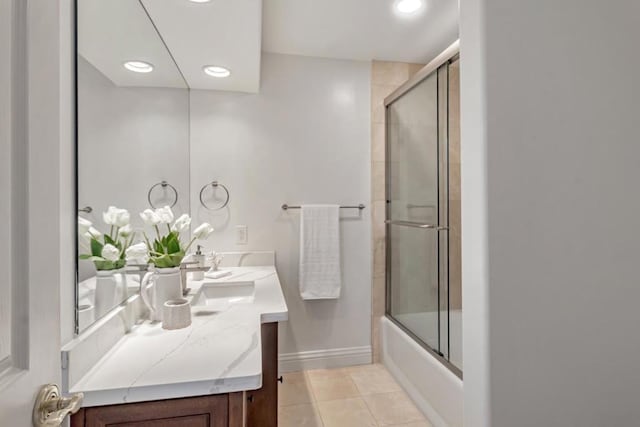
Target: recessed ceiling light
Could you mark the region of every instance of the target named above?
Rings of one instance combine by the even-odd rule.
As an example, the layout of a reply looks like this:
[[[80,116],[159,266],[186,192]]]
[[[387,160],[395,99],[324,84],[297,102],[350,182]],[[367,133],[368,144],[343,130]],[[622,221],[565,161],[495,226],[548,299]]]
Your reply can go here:
[[[204,72],[208,75],[213,77],[222,78],[228,77],[231,73],[229,69],[223,67],[210,65],[208,66],[203,67]]]
[[[194,3],[207,3],[211,1],[212,0],[188,0]]]
[[[152,64],[142,61],[128,61],[123,64],[125,68],[129,70],[130,71],[140,73],[147,73],[152,72],[154,68]]]
[[[405,14],[411,14],[415,13],[421,9],[423,4],[423,0],[398,0],[395,5],[398,12]]]

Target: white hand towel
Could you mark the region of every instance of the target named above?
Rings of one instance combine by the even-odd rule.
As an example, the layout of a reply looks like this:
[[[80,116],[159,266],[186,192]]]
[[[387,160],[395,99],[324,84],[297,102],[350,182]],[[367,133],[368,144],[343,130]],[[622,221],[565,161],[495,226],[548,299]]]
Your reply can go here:
[[[341,286],[339,213],[339,205],[302,205],[301,210],[300,245],[299,284],[301,297],[306,300],[323,299],[336,299],[340,296]]]

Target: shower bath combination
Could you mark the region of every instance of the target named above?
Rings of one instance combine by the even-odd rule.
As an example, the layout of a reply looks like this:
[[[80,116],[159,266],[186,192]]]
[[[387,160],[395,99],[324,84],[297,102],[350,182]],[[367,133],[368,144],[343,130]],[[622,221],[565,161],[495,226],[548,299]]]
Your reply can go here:
[[[384,362],[407,389],[417,390],[412,396],[426,413],[436,418],[442,417],[448,425],[457,425],[462,404],[462,310],[461,271],[461,235],[459,67],[458,46],[456,42],[425,67],[409,81],[385,99],[386,119],[386,316],[382,321],[382,348]],[[431,397],[432,392],[450,396],[449,402],[459,402],[460,411],[438,407],[440,399]],[[435,390],[427,384],[442,383],[446,390]],[[428,369],[417,369],[428,365]]]

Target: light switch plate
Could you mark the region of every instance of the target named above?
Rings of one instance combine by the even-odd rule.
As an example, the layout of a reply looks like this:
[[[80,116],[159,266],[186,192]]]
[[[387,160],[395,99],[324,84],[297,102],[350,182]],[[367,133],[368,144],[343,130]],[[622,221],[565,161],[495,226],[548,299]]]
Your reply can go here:
[[[236,226],[236,244],[240,245],[244,245],[248,244],[248,226],[246,225],[240,225]]]

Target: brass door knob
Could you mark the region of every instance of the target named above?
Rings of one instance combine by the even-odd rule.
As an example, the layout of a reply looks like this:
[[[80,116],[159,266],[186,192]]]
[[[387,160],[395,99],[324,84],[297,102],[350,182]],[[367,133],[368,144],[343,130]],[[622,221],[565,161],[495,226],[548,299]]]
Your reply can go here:
[[[33,427],[59,427],[67,415],[76,413],[80,408],[84,397],[82,393],[75,394],[69,397],[62,397],[58,386],[54,384],[47,384],[42,387],[38,393],[34,406],[33,413]]]

